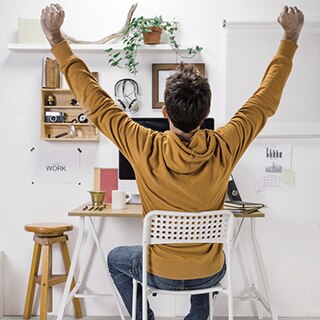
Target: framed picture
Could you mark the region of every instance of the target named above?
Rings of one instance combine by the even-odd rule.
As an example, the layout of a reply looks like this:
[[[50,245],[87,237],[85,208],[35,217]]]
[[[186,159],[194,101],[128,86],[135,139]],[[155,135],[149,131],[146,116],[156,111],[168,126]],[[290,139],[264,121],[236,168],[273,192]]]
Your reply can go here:
[[[161,109],[164,104],[164,100],[165,82],[168,76],[172,74],[180,64],[178,63],[171,64],[152,64],[152,109]],[[198,69],[202,75],[205,75],[205,63],[193,63]]]

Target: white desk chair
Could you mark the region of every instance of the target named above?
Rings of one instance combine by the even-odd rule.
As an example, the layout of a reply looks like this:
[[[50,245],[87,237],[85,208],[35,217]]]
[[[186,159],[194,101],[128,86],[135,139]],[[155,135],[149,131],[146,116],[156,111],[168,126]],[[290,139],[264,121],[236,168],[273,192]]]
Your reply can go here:
[[[160,211],[156,210],[148,213],[144,219],[143,230],[143,236],[142,287],[142,308],[143,320],[147,320],[147,296],[151,294],[187,295],[209,293],[209,319],[213,320],[213,293],[216,292],[228,294],[228,319],[233,320],[233,308],[231,284],[231,267],[230,258],[234,219],[233,214],[229,211],[224,210],[197,212],[182,212]],[[147,286],[147,270],[148,260],[147,249],[149,245],[164,244],[175,244],[178,243],[218,243],[225,244],[227,272],[227,288],[220,284],[206,289],[177,291],[170,291],[154,288]],[[132,319],[136,320],[137,285],[137,281],[133,279]]]

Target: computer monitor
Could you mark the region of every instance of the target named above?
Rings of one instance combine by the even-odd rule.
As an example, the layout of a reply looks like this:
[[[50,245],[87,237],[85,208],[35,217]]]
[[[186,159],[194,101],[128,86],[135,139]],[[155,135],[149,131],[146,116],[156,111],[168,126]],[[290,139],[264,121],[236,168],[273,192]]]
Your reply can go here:
[[[120,190],[124,190],[132,194],[132,198],[131,203],[139,203],[140,199],[139,198],[139,194],[137,186],[135,179],[135,175],[132,167],[127,159],[123,156],[121,152],[119,152],[119,168],[118,172],[119,182],[118,186]],[[147,128],[162,132],[169,130],[169,126],[168,119],[164,118],[144,117],[137,118],[132,118],[134,121]],[[202,124],[201,129],[214,129],[214,118],[206,118]]]

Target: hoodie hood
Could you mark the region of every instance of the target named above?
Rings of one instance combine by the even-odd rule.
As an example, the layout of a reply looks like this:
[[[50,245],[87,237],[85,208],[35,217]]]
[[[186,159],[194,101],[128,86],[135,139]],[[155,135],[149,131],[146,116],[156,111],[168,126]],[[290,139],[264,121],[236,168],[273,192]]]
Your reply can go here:
[[[211,131],[206,129],[196,131],[191,140],[187,142],[180,139],[176,134],[171,131],[166,131],[164,134],[163,152],[164,156],[164,160],[167,166],[173,171],[177,173],[187,174],[193,172],[197,170],[212,157],[216,144],[215,138]]]

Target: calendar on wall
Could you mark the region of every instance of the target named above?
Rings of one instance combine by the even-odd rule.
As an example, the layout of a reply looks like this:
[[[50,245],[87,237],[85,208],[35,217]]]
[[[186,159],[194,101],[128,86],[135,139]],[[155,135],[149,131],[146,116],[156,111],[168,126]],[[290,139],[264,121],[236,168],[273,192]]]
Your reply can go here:
[[[267,145],[261,149],[261,153],[260,155],[261,161],[259,161],[260,165],[257,172],[257,191],[284,191],[288,190],[290,186],[294,186],[295,183],[294,178],[294,171],[292,171],[292,144],[277,144],[275,145]]]

